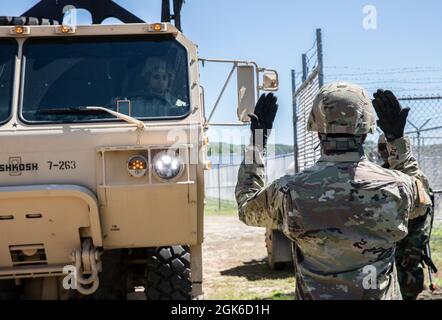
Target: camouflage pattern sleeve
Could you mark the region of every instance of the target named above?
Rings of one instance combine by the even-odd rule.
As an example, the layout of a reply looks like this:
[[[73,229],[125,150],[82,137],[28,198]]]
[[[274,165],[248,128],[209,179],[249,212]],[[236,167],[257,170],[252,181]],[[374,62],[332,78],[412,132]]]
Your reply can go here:
[[[390,165],[390,169],[401,171],[401,172],[420,180],[426,189],[428,190],[429,188],[428,180],[424,174],[420,169],[418,163],[416,159],[412,154],[411,145],[410,141],[408,137],[403,137],[387,144],[387,146],[390,156],[388,160]]]
[[[284,210],[286,203],[286,195],[281,191],[282,185],[282,179],[273,182],[270,186],[265,186],[265,169],[263,157],[260,151],[249,146],[246,150],[246,156],[240,167],[238,175],[238,180],[235,192],[239,213],[239,217],[241,221],[250,226],[261,227],[266,227],[276,229],[281,228],[283,223]]]
[[[394,170],[400,171],[404,174],[408,175],[411,179],[407,179],[402,175],[401,180],[412,195],[414,209],[411,210],[409,219],[415,219],[424,215],[427,213],[427,209],[431,206],[431,200],[429,194],[429,184],[427,179],[423,172],[419,168],[418,163],[412,153],[410,141],[408,137],[403,137],[392,142],[388,142],[387,146],[389,153],[389,160],[390,168]]]

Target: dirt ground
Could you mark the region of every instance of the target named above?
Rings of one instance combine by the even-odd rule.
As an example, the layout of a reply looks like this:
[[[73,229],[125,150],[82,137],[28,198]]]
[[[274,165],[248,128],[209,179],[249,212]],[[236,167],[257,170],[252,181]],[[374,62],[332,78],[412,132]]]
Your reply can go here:
[[[290,300],[294,299],[295,282],[292,270],[280,271],[272,271],[266,263],[265,232],[264,228],[256,228],[248,227],[239,222],[236,216],[214,216],[210,215],[205,217],[205,241],[203,249],[204,283],[205,299],[210,300],[214,299],[227,300],[236,299],[240,300],[257,299],[286,299]],[[427,300],[435,299],[442,300],[442,290],[436,294],[424,293],[421,298]]]
[[[204,283],[205,299],[219,299],[223,300],[238,299],[282,299],[286,298],[293,299],[295,284],[293,273],[289,271],[272,271],[268,266],[266,261],[265,232],[264,228],[256,228],[248,227],[239,222],[238,218],[234,216],[205,216],[205,240],[203,250]]]

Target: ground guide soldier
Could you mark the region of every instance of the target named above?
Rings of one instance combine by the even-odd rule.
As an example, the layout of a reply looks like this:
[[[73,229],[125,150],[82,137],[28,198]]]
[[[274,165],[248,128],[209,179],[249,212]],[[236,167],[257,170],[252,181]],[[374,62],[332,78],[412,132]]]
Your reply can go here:
[[[263,153],[266,146],[266,140],[274,120],[277,107],[275,98],[271,95],[262,97],[256,107],[251,128],[254,136],[260,131],[264,139],[252,139],[252,145],[246,151],[246,158],[240,168],[236,193],[239,209],[239,216],[242,221],[251,226],[279,228],[295,243],[294,248],[297,286],[296,295],[298,299],[401,299],[395,263],[395,244],[407,235],[408,220],[424,215],[431,202],[425,188],[426,182],[418,169],[416,161],[411,154],[409,140],[402,135],[409,110],[402,109],[392,93],[380,91],[376,94],[375,106],[380,120],[380,126],[387,134],[390,167],[403,172],[385,169],[366,160],[363,150],[363,144],[368,134],[375,130],[375,116],[372,103],[363,89],[356,85],[345,83],[333,83],[323,87],[314,102],[308,125],[309,130],[318,132],[321,143],[322,157],[315,165],[294,176],[286,176],[265,187]]]

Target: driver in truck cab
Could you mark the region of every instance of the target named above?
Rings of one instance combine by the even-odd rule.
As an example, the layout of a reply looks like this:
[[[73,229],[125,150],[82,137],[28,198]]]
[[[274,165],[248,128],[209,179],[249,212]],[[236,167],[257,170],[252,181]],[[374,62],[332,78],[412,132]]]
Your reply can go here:
[[[170,88],[173,83],[173,73],[168,67],[166,60],[159,57],[149,57],[146,61],[141,72],[145,84],[142,89],[131,97],[132,111],[132,116],[139,117],[144,117],[147,113],[151,117],[178,116],[183,114],[183,108],[187,107],[186,103],[175,97],[170,93]]]

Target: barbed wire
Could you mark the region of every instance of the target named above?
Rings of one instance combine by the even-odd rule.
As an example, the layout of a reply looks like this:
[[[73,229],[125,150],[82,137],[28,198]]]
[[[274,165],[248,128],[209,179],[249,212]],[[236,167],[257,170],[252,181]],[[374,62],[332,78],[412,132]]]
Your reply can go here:
[[[405,84],[403,85],[411,84],[409,85],[418,84],[442,84],[442,80],[440,81],[411,81],[405,80],[391,79],[383,80],[384,79],[375,81],[374,80],[370,81],[360,81],[359,84],[362,85],[382,84],[386,83],[399,84]],[[345,79],[348,80],[356,80],[354,79]]]
[[[384,85],[383,89],[388,89],[396,93],[397,92],[408,92],[412,94],[413,95],[417,95],[421,92],[432,92],[434,95],[434,92],[442,92],[442,87],[426,88],[405,88],[389,87],[385,87]],[[370,92],[371,91],[372,92],[376,91],[381,88],[378,86],[374,86],[372,87],[365,87],[366,90]]]
[[[307,50],[304,54],[308,55],[308,53],[312,50],[317,47],[317,43],[316,40],[315,40],[312,45],[310,49]]]
[[[355,70],[359,72],[361,71],[368,72],[415,72],[436,71],[442,71],[442,67],[426,66],[401,67],[391,68],[372,68],[362,67],[342,66],[324,66],[325,69],[336,69]]]
[[[428,66],[395,67],[393,68],[374,68],[347,66],[324,66],[331,72],[325,72],[325,77],[328,82],[341,80],[355,82],[364,87],[369,91],[374,91],[380,88],[389,89],[395,92],[408,92],[412,95],[425,94],[429,92],[438,93],[442,92],[442,67]],[[343,70],[340,72],[334,73],[332,70]],[[349,72],[341,72],[345,70]]]
[[[372,77],[365,77],[358,75],[355,74],[344,78],[349,79],[359,80],[376,81],[380,81],[378,80],[386,81],[390,80],[391,81],[442,81],[442,77],[412,77],[392,78]],[[327,77],[335,79],[341,78],[340,75],[332,75]]]

